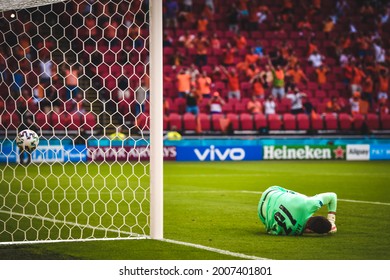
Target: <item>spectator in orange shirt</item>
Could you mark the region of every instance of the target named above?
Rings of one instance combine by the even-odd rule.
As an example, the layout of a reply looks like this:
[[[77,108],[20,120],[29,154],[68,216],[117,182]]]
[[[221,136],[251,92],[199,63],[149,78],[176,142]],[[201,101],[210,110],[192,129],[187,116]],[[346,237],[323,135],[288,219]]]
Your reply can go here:
[[[299,21],[297,26],[299,33],[300,36],[303,36],[307,34],[313,35],[312,33],[312,29],[313,29],[311,24],[307,16],[306,16],[301,20]]]
[[[190,92],[191,86],[191,76],[189,72],[184,68],[182,68],[179,72],[176,77],[177,82],[177,86],[178,96],[180,97],[184,97]]]
[[[362,99],[367,101],[370,105],[371,108],[373,104],[374,86],[374,82],[371,73],[367,73],[367,75],[363,78],[362,85]]]
[[[389,70],[386,68],[384,68],[380,70],[378,79],[379,81],[379,86],[377,98],[379,100],[384,99],[388,99],[389,83]]]
[[[332,18],[330,16],[324,21],[323,22],[323,28],[322,30],[325,35],[325,38],[330,40],[331,34],[334,29],[335,24]]]
[[[258,65],[258,64],[254,63],[256,64],[250,64],[248,68],[246,69],[245,73],[245,77],[249,79],[251,79],[256,75],[260,73],[260,69]]]
[[[325,111],[331,113],[338,113],[342,112],[343,108],[344,108],[344,104],[342,104],[337,96],[333,96],[326,104]]]
[[[315,52],[319,52],[318,46],[315,40],[310,37],[309,37],[308,41],[308,45],[307,56],[309,56]]]
[[[206,16],[201,16],[197,21],[197,31],[203,34],[207,31],[209,22]]]
[[[254,48],[248,47],[248,51],[246,55],[245,56],[244,61],[241,62],[237,64],[237,69],[245,73],[251,65],[255,65],[259,60],[260,59],[259,55],[255,53],[255,49]]]
[[[211,96],[211,86],[212,82],[211,78],[207,76],[207,73],[203,71],[203,72],[199,74],[197,79],[196,82],[196,86],[197,90],[200,94],[200,98],[210,98]]]
[[[318,86],[322,86],[327,83],[327,75],[329,72],[330,71],[328,67],[324,65],[319,66],[321,67],[315,69],[316,76],[317,78],[317,83],[320,85]]]
[[[208,49],[210,43],[206,36],[205,37],[202,33],[198,33],[198,35],[194,40],[194,46],[196,50],[195,63],[198,67],[200,67],[206,65],[207,65]]]
[[[64,66],[66,65],[64,63],[63,69],[65,77],[65,86],[67,90],[67,93],[66,98],[68,99],[72,98],[76,96],[79,90],[78,85],[79,76],[81,72],[81,67],[78,65],[72,65],[68,67]]]
[[[240,85],[239,77],[237,71],[234,67],[231,67],[229,71],[224,67],[221,67],[222,72],[226,75],[228,83],[228,99],[235,98],[239,100],[240,100],[241,96]]]
[[[303,82],[306,83],[310,80],[308,78],[306,75],[303,71],[299,64],[296,64],[294,67],[289,69],[286,73],[286,78],[287,78],[291,79],[292,83],[294,86],[298,86],[302,84]]]
[[[242,33],[238,31],[235,36],[234,39],[236,47],[239,50],[245,50],[247,46],[248,43],[246,38]]]
[[[226,67],[235,65],[235,58],[238,52],[236,48],[234,47],[228,42],[226,46],[222,50],[222,64]]]
[[[264,86],[263,86],[265,82],[260,74],[256,74],[258,75],[253,76],[250,82],[252,86],[252,96],[256,97],[255,98],[263,100],[264,98],[265,93]]]
[[[350,83],[350,88],[352,93],[359,92],[361,95],[362,91],[362,81],[365,76],[366,76],[362,69],[361,70],[361,65],[356,65],[354,62],[352,65],[352,75]]]
[[[214,33],[211,40],[211,48],[214,49],[219,49],[217,50],[221,49],[221,43],[217,33]]]
[[[247,109],[250,113],[255,114],[259,114],[263,112],[263,108],[262,103],[255,97],[257,96],[252,95],[252,98],[248,101],[247,105]]]

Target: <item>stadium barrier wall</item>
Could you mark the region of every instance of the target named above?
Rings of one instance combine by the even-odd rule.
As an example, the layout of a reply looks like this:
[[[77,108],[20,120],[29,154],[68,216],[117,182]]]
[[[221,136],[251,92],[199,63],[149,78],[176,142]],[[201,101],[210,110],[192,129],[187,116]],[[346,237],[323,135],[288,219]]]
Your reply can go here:
[[[390,160],[390,139],[317,139],[303,138],[301,139],[254,139],[250,140],[228,139],[198,139],[174,141],[165,141],[163,151],[164,161],[245,161],[268,160],[365,160]],[[43,141],[32,154],[32,162],[58,162],[115,161],[124,161],[149,160],[150,150],[147,140],[139,141],[125,141],[104,139],[89,141],[87,145],[83,144],[71,145],[66,141]],[[8,141],[0,141],[0,163],[17,163],[19,151],[14,142]]]

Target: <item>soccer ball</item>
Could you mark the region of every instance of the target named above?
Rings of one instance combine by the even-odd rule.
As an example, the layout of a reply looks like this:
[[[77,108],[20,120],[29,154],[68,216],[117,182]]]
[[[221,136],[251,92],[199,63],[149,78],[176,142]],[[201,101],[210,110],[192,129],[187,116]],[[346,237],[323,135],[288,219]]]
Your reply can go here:
[[[16,138],[16,143],[19,148],[19,149],[28,151],[29,152],[33,152],[37,147],[39,143],[39,138],[36,132],[32,130],[28,129],[26,129],[19,132]]]

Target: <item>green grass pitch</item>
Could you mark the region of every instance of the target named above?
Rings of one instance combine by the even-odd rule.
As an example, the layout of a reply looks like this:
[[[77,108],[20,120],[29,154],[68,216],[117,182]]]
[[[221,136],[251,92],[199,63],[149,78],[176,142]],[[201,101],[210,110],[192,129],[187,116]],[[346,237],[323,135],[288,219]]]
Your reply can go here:
[[[260,161],[256,162],[212,162],[206,163],[164,162],[164,238],[174,242],[165,242],[153,240],[131,240],[47,243],[43,244],[0,245],[0,259],[120,259],[205,260],[241,259],[245,255],[250,257],[283,260],[390,260],[390,162],[302,161]],[[309,195],[329,191],[337,192],[338,198],[337,225],[339,231],[335,235],[287,237],[267,235],[257,216],[257,204],[262,192],[271,185],[279,185]],[[92,165],[85,170],[76,168],[72,165],[53,164],[46,172],[72,172],[95,172]],[[63,199],[64,193],[62,186],[70,183],[66,176],[62,176],[52,182],[53,198]],[[6,176],[24,177],[24,168],[16,169],[15,174],[9,173],[5,165],[0,165],[0,171]],[[181,245],[175,242],[184,242],[233,253],[225,254],[199,247]],[[120,174],[124,167],[107,164],[107,174],[112,173]],[[7,194],[0,188],[1,205],[13,202],[7,200]],[[146,180],[141,184],[148,183],[148,176],[138,176],[135,181]],[[48,179],[49,174],[39,174]],[[68,198],[72,198],[73,193],[67,193]],[[22,194],[23,189],[14,191]],[[327,214],[324,207],[321,214]]]

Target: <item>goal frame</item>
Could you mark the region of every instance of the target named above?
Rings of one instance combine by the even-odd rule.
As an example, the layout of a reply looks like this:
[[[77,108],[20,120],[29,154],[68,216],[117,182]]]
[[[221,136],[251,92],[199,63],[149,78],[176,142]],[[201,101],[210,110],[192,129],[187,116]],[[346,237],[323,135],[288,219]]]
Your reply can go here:
[[[156,0],[149,3],[149,49],[150,57],[149,61],[150,93],[150,127],[149,142],[150,154],[149,161],[150,167],[149,171],[150,177],[150,184],[149,188],[150,192],[149,202],[150,206],[149,219],[149,238],[154,239],[163,239],[163,166],[164,162],[163,153],[163,63],[163,47],[162,43],[163,35],[163,0]],[[81,240],[85,241],[85,239],[75,239],[71,240],[57,240],[23,241],[1,242],[1,244],[36,243],[65,242]],[[23,6],[17,6],[21,3],[17,2],[5,9],[1,9],[1,11],[22,9],[39,6],[32,1],[30,6],[23,1]],[[64,0],[43,0],[42,5],[48,4],[49,1],[56,2],[60,2]],[[113,240],[123,238],[103,238],[104,240],[108,239]],[[95,238],[91,240],[97,240],[102,238]],[[4,2],[1,0],[0,3]]]

